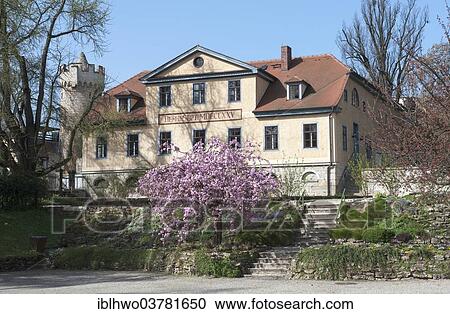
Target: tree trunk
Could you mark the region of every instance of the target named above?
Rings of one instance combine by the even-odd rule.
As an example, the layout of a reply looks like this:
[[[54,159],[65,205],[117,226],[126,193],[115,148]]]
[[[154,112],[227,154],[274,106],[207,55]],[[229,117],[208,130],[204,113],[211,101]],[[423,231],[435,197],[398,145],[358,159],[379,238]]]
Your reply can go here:
[[[221,214],[218,214],[218,215],[214,217],[214,232],[213,243],[216,247],[216,245],[220,245],[222,242],[222,231],[223,227],[222,218]]]

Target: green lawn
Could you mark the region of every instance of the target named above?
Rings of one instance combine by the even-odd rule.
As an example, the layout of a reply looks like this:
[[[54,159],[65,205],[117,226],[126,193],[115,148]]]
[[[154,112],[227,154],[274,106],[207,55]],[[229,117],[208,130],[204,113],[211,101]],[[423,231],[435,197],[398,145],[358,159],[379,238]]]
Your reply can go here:
[[[30,236],[35,235],[45,235],[49,237],[48,242],[48,247],[55,247],[58,241],[58,235],[51,235],[51,214],[45,209],[34,209],[36,210],[16,211],[0,211],[0,256],[23,254],[31,250]]]

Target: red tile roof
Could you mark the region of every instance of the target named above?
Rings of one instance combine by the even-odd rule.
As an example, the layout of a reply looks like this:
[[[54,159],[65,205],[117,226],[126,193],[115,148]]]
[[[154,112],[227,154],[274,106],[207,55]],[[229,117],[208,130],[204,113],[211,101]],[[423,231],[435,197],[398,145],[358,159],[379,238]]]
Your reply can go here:
[[[145,86],[139,79],[149,73],[151,72],[147,70],[145,70],[138,73],[127,80],[110,89],[105,92],[108,94],[114,96],[126,90],[134,92],[138,94],[143,98],[145,98]]]
[[[327,54],[323,55],[293,58],[288,71],[281,71],[281,59],[257,61],[248,62],[253,66],[267,68],[264,70],[274,76],[277,80],[269,85],[259,104],[256,107],[255,112],[316,108],[329,107],[333,107],[337,105],[342,94],[351,70],[332,55]],[[306,94],[303,99],[287,100],[286,82],[292,82],[294,81],[303,81],[310,85],[310,90],[307,89]]]
[[[110,112],[112,108],[116,109],[116,100],[115,96],[132,96],[137,99],[137,102],[129,113],[119,113],[117,118],[124,119],[130,122],[144,120],[146,119],[145,100],[145,86],[139,79],[150,72],[145,70],[140,72],[129,79],[106,91],[99,101],[95,105],[93,110],[90,114],[90,119],[96,121],[102,120],[102,113],[109,111]]]
[[[309,56],[293,58],[288,71],[281,71],[281,59],[253,61],[248,62],[248,64],[263,69],[270,74],[276,79],[274,82],[270,83],[265,93],[253,112],[287,111],[292,110],[315,108],[335,107],[338,103],[349,76],[351,69],[342,63],[332,55],[328,54],[323,55]],[[116,108],[115,96],[123,96],[127,95],[135,97],[140,97],[142,100],[142,105],[135,106],[136,108],[129,113],[126,113],[126,118],[132,120],[139,120],[146,119],[145,100],[145,86],[139,79],[151,71],[142,71],[127,80],[108,90],[96,106],[95,110],[100,112],[108,108]],[[302,99],[287,100],[287,96],[286,83],[293,82],[302,82],[307,83],[307,89]]]

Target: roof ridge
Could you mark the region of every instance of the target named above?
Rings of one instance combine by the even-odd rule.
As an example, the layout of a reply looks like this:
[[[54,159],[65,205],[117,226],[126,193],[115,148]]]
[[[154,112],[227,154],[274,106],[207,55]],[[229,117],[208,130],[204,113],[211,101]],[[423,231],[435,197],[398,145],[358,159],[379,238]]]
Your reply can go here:
[[[246,61],[246,63],[251,63],[249,64],[254,63],[269,62],[273,62],[280,61],[281,63],[281,59],[265,59],[261,60],[254,60]]]
[[[349,67],[348,67],[344,64],[337,58],[332,54],[330,53],[324,53],[322,54],[317,54],[300,56],[296,56],[292,58],[292,60],[297,59],[311,58],[324,57],[330,57],[336,60],[345,67],[349,69]],[[272,62],[281,62],[281,58],[277,58],[279,59],[269,59],[255,60],[245,61],[248,63],[253,63]]]
[[[140,76],[145,72],[150,72],[150,70],[143,70],[138,73],[132,76],[126,80],[108,89],[105,93],[108,93],[114,89],[123,85],[139,76]]]
[[[324,53],[320,54],[315,54],[302,56],[299,58],[309,58],[326,57],[335,57],[330,53]]]

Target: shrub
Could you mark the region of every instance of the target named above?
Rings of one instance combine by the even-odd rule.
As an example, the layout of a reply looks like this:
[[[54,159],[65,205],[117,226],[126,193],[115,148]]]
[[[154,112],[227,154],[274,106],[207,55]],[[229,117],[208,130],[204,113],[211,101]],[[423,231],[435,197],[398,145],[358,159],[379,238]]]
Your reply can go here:
[[[367,211],[362,211],[362,212],[356,209],[351,207],[347,204],[345,204],[339,208],[339,218],[338,225],[347,228],[364,228],[367,224]]]
[[[195,264],[196,274],[202,276],[227,277],[233,278],[234,277],[241,277],[241,272],[240,268],[232,263],[229,257],[219,257],[221,256],[214,257],[209,254],[204,250],[198,250],[195,254]]]
[[[230,240],[231,242],[238,245],[253,246],[285,246],[290,245],[294,243],[296,239],[296,232],[293,230],[287,230],[279,231],[273,230],[275,231],[243,231],[234,236]]]
[[[326,245],[321,247],[311,248],[306,248],[300,251],[297,257],[297,271],[301,271],[304,269],[315,269],[319,279],[336,280],[341,280],[347,278],[349,273],[361,269],[375,269],[379,268],[383,269],[387,267],[390,260],[398,258],[400,252],[398,248],[387,245],[366,247],[364,246],[342,245],[336,246]]]
[[[406,233],[410,234],[413,236],[420,236],[425,235],[425,226],[411,216],[407,214],[401,214],[401,215],[394,218],[393,223],[393,229],[397,236],[399,234]]]
[[[330,237],[333,239],[351,239],[360,240],[362,239],[362,235],[363,229],[359,228],[352,229],[342,228],[338,228],[336,229],[331,229],[330,232]]]
[[[392,209],[387,202],[385,196],[379,195],[374,198],[373,202],[369,203],[367,210],[367,217],[368,227],[372,227],[380,224],[381,223],[385,223],[385,225],[390,225],[393,214]]]
[[[374,227],[366,229],[362,233],[362,238],[365,242],[376,243],[385,243],[390,242],[395,235],[395,232],[389,229],[387,229],[380,227]]]
[[[352,229],[340,228],[338,229],[331,229],[330,232],[330,237],[333,239],[347,239],[352,238]]]
[[[125,249],[119,250],[103,247],[89,246],[91,247],[82,247],[66,248],[57,253],[54,257],[54,264],[55,268],[70,269],[109,270],[150,270],[154,269],[156,260],[159,252],[153,249]]]
[[[0,208],[5,209],[29,209],[38,207],[40,200],[46,196],[47,188],[46,182],[43,179],[35,177],[23,175],[0,175]]]

